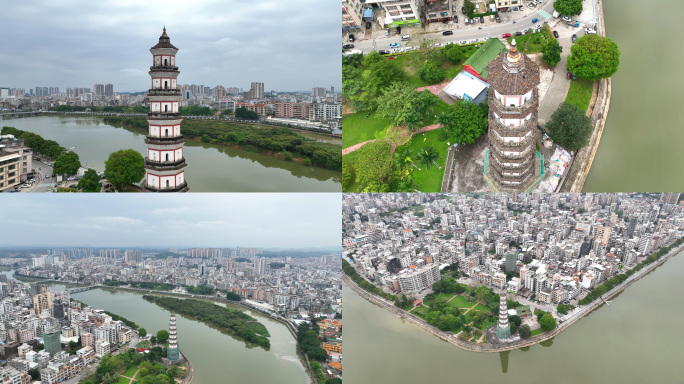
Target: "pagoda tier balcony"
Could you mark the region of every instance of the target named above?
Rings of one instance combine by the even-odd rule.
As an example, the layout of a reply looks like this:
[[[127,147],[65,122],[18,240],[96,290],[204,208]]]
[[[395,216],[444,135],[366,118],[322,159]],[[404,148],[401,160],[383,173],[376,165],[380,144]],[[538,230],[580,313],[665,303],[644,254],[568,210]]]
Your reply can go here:
[[[186,192],[189,190],[187,184],[187,182],[183,182],[183,183],[179,185],[174,187],[162,188],[157,188],[153,186],[150,186],[145,183],[144,182],[143,187],[146,191],[153,192]]]
[[[176,96],[180,96],[181,94],[181,89],[179,88],[153,88],[148,90],[148,96],[151,95],[161,95]]]
[[[531,178],[533,174],[532,170],[535,168],[529,168],[523,172],[518,176],[504,175],[500,174],[498,170],[492,167],[491,170],[493,170],[492,172],[488,172],[488,176],[492,177],[495,180],[501,185],[506,186],[510,186],[523,185]]]
[[[499,169],[503,169],[511,171],[524,169],[532,164],[534,158],[533,156],[529,156],[523,159],[500,159],[495,152],[490,151],[492,162],[492,166]]]
[[[178,71],[179,67],[178,66],[166,65],[162,65],[158,66],[152,66],[150,67],[150,71]]]
[[[508,138],[513,137],[517,137],[517,141],[505,141],[503,137],[494,130],[489,133],[490,142],[492,138],[496,142],[497,142],[499,147],[502,147],[510,149],[513,148],[518,148],[526,146],[530,141],[534,140],[534,134],[528,132],[526,136],[516,136],[510,135],[504,136]]]
[[[183,158],[179,160],[175,161],[157,161],[149,160],[149,158],[145,157],[144,169],[148,170],[161,171],[166,171],[179,170],[186,167],[185,159]]]
[[[506,118],[522,118],[527,116],[531,113],[536,111],[538,107],[538,90],[535,88],[532,94],[532,98],[525,103],[522,107],[506,106],[502,104],[500,100],[496,97],[494,92],[488,92],[488,104],[491,110],[495,110],[498,116]]]
[[[181,113],[163,112],[149,112],[147,115],[147,119],[150,120],[161,120],[178,119],[182,119],[182,117]]]
[[[534,131],[537,126],[537,111],[533,112],[529,120],[525,120],[523,124],[519,126],[505,126],[497,115],[490,109],[488,122],[490,130],[493,130],[503,137],[516,137],[523,136],[530,130]]]
[[[157,137],[147,136],[145,140],[145,144],[158,145],[173,145],[182,144],[186,141],[183,136],[177,137]]]
[[[501,159],[524,159],[525,156],[529,156],[533,153],[535,146],[530,142],[527,143],[527,147],[523,150],[521,150],[519,154],[511,155],[513,154],[504,154],[504,151],[511,151],[512,147],[503,147],[498,144],[495,140],[490,140],[490,147],[492,152]]]

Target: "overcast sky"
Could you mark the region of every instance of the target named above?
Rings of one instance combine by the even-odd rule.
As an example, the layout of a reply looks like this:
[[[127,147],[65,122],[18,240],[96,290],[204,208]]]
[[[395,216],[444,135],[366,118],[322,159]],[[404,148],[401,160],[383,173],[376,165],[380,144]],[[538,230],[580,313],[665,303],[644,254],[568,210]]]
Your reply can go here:
[[[146,91],[150,82],[148,72],[153,59],[149,49],[157,43],[165,24],[172,44],[179,48],[176,63],[180,68],[179,84],[199,84],[213,87],[219,84],[249,89],[250,82],[264,82],[264,90],[295,91],[319,87],[341,89],[341,58],[339,45],[341,27],[340,2],[324,0],[252,1],[222,0],[48,0],[26,1],[3,1],[0,17],[3,35],[0,45],[0,87],[29,89],[38,86],[58,86],[63,93],[67,87],[91,88],[96,83],[113,83],[115,92]]]
[[[104,246],[109,247],[253,247],[278,248],[338,247],[341,243],[341,195],[336,193],[295,193],[289,194],[261,193],[142,194],[138,193],[102,194],[18,194],[3,196],[0,212],[0,245],[30,247]]]

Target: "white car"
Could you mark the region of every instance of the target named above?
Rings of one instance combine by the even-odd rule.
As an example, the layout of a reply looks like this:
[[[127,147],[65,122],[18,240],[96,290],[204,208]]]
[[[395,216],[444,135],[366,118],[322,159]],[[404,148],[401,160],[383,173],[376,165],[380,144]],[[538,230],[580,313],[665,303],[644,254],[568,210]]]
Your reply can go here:
[[[564,16],[562,18],[563,21],[569,22],[571,21],[570,17]]]
[[[536,4],[530,3],[528,3],[528,7],[531,9],[535,8]]]
[[[459,43],[457,44],[462,45],[468,44],[468,42],[464,40],[465,41],[459,41]]]
[[[24,188],[30,188],[30,185],[29,184],[25,184],[20,187]]]
[[[478,41],[478,39],[475,39],[471,40],[471,43],[477,43]]]
[[[585,29],[585,34],[594,34],[597,32],[594,29],[586,28]]]
[[[394,48],[393,50],[392,48],[392,53],[398,53],[403,52],[403,48]]]

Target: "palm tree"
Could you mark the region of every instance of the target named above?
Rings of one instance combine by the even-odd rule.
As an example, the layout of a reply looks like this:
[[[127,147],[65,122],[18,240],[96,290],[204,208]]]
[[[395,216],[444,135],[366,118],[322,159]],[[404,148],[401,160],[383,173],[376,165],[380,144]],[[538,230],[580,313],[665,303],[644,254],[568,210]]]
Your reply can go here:
[[[439,158],[439,154],[435,151],[433,147],[429,147],[422,149],[419,153],[419,161],[424,164],[425,164],[428,171],[430,168],[431,163],[433,163],[437,166],[439,167],[439,165],[434,161]]]
[[[415,192],[417,188],[417,185],[416,185],[412,176],[408,176],[402,179],[401,179],[397,185],[396,190],[393,192]]]

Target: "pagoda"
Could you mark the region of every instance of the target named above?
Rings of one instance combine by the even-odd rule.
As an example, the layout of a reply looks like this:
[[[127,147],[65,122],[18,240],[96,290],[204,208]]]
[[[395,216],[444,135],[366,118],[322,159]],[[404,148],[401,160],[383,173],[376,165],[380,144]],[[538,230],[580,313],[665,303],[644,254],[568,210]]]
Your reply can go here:
[[[164,27],[158,43],[149,50],[153,56],[153,66],[150,67],[151,87],[148,92],[150,108],[147,118],[149,129],[145,141],[147,145],[147,155],[145,159],[145,165],[146,174],[143,186],[145,190],[152,192],[185,192],[189,190],[185,179],[184,170],[186,164],[183,155],[184,138],[181,133],[181,115],[179,109],[181,97],[181,91],[177,84],[178,68],[175,64],[175,56],[178,49],[172,45]]]
[[[535,149],[536,138],[538,101],[537,87],[540,82],[539,66],[518,50],[514,38],[510,50],[501,54],[488,64],[488,80],[490,87],[488,94],[489,115],[488,120],[489,124],[488,137],[489,145],[484,173],[496,191],[527,191],[540,181],[541,167],[541,157]]]
[[[176,321],[175,314],[172,313],[170,317],[169,334],[168,344],[167,351],[167,359],[172,360],[170,361],[175,361],[179,360],[180,356],[178,343],[177,338]]]
[[[500,295],[499,319],[497,325],[497,337],[499,340],[506,339],[510,339],[511,335],[509,323],[508,318],[508,314],[507,301],[505,292]]]

